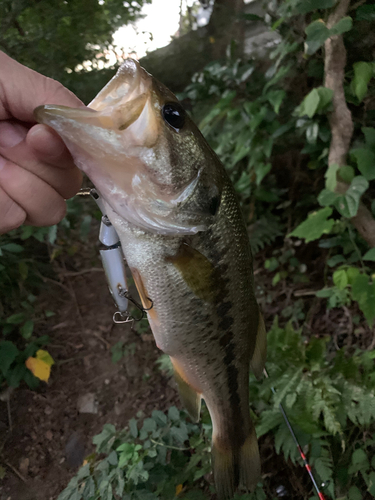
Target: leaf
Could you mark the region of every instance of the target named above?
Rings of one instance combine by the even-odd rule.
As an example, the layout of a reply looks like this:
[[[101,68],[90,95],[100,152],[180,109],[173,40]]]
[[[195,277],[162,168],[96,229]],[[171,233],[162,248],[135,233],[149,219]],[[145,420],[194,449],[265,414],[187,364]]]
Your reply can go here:
[[[357,301],[360,308],[364,314],[370,326],[375,318],[375,282],[370,283],[368,275],[360,274],[354,279],[352,286],[352,293],[353,299]]]
[[[306,14],[312,11],[320,9],[327,9],[333,7],[335,3],[335,0],[302,0],[295,8],[296,12],[300,14]]]
[[[339,168],[338,173],[339,177],[345,182],[349,184],[351,183],[355,175],[355,172],[353,167],[346,165],[344,165]]]
[[[22,246],[14,243],[9,243],[4,245],[3,245],[0,247],[2,251],[3,250],[7,251],[11,253],[20,253],[24,250]]]
[[[138,436],[138,431],[137,422],[133,417],[129,422],[129,426],[130,432],[133,438],[137,438]]]
[[[283,90],[272,90],[274,91],[269,91],[266,96],[268,100],[273,107],[276,114],[280,113],[279,112],[280,107],[283,101],[286,96],[286,92]]]
[[[339,164],[332,164],[331,166],[330,164],[325,174],[326,181],[325,184],[327,189],[333,192],[334,192],[337,184],[337,172],[339,168]]]
[[[359,489],[355,486],[351,486],[348,492],[348,499],[351,500],[363,500],[363,495]]]
[[[338,21],[339,22],[330,29],[330,36],[339,35],[340,35],[351,30],[353,25],[353,21],[351,17],[350,16],[346,16]]]
[[[368,181],[364,177],[360,176],[356,176],[351,183],[344,195],[342,195],[336,200],[335,205],[340,214],[345,217],[350,218],[356,216],[358,210],[360,199],[362,195],[367,189],[369,185]]]
[[[334,224],[334,219],[327,219],[332,213],[332,208],[327,207],[309,214],[307,219],[294,229],[294,231],[287,236],[293,236],[305,239],[306,243],[313,241],[319,238],[324,234],[328,234],[331,230]]]
[[[36,357],[30,357],[26,360],[25,364],[28,369],[32,372],[34,376],[43,381],[48,382],[50,375],[51,367],[54,363],[53,359],[47,351],[41,350],[36,351]]]
[[[306,27],[305,32],[307,36],[305,43],[305,53],[309,55],[313,54],[323,45],[325,41],[330,35],[330,31],[325,24],[323,20],[320,19],[313,22]]]
[[[146,418],[143,423],[143,425],[142,430],[146,432],[151,432],[155,430],[157,426],[155,420],[151,418]]]
[[[369,148],[371,148],[375,149],[375,128],[369,127],[362,127],[362,131],[365,136],[365,140],[366,144]]]
[[[3,375],[6,376],[10,366],[16,358],[19,352],[16,346],[10,341],[0,341],[0,369]]]
[[[34,321],[30,320],[27,320],[22,326],[20,329],[20,332],[23,337],[23,338],[28,339],[30,338],[33,332],[34,326]]]
[[[48,239],[49,243],[53,245],[55,243],[57,235],[57,225],[54,225],[50,227],[48,233]]]
[[[20,312],[22,313],[16,313],[10,316],[6,319],[6,322],[9,324],[20,324],[24,322],[26,318],[26,316],[24,312]]]
[[[365,148],[359,148],[351,150],[350,154],[355,160],[357,164],[358,168],[362,174],[367,180],[371,180],[375,179],[375,153],[369,149]]]
[[[340,198],[340,195],[327,189],[323,189],[319,195],[318,196],[318,201],[321,206],[329,206],[334,205],[335,201]]]
[[[168,413],[168,418],[172,421],[178,421],[180,418],[180,413],[178,409],[174,406],[173,406],[169,408]]]
[[[313,89],[304,99],[300,106],[299,116],[303,116],[307,115],[310,119],[311,118],[313,117],[318,107],[320,99],[317,89]]]
[[[363,98],[366,96],[368,88],[368,84],[372,77],[374,71],[374,67],[372,63],[364,62],[365,61],[360,61],[353,64],[354,77],[351,83],[351,90],[354,95],[358,98],[359,102],[362,102]]]
[[[325,87],[321,86],[316,88],[317,91],[319,96],[319,106],[318,110],[321,111],[325,108],[330,104],[331,104],[333,96],[333,90]]]
[[[363,257],[363,260],[375,261],[375,248],[371,248]]]
[[[342,290],[346,287],[348,283],[348,279],[346,271],[343,269],[339,269],[333,273],[333,281],[336,286],[341,290]]]

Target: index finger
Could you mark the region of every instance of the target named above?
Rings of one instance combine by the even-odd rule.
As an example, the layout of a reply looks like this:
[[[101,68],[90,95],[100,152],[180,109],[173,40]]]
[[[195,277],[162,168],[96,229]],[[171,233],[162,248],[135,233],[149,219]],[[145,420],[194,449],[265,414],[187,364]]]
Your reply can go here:
[[[58,82],[50,78],[44,76],[22,65],[8,56],[4,53],[0,51],[0,65],[1,69],[0,80],[0,120],[15,118],[24,122],[35,123],[36,121],[33,115],[33,111],[37,106],[45,104],[56,104],[65,105],[71,107],[83,107],[84,105],[75,95]]]

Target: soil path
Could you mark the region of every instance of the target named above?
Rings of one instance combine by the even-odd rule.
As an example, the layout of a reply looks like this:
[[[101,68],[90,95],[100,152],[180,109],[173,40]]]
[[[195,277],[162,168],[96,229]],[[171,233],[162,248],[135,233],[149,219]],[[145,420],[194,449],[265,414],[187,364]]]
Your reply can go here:
[[[45,291],[39,298],[39,307],[52,310],[57,313],[39,328],[38,334],[48,334],[52,342],[46,347],[56,362],[48,385],[43,383],[37,391],[32,391],[23,386],[11,395],[9,403],[11,423],[9,419],[7,402],[0,401],[0,426],[1,464],[7,472],[0,486],[0,500],[55,500],[82,463],[85,457],[93,451],[92,437],[100,432],[104,423],[111,423],[122,429],[140,409],[149,414],[155,409],[164,410],[172,404],[178,404],[178,399],[173,385],[164,377],[155,364],[160,352],[156,347],[149,329],[141,334],[132,331],[129,325],[113,325],[112,318],[114,309],[97,254],[93,252],[90,256],[92,267],[84,269],[90,260],[67,262],[65,277],[60,279],[60,285],[49,283]],[[119,362],[113,364],[111,349],[119,340],[132,347]],[[82,406],[91,411],[96,413],[83,413]]]

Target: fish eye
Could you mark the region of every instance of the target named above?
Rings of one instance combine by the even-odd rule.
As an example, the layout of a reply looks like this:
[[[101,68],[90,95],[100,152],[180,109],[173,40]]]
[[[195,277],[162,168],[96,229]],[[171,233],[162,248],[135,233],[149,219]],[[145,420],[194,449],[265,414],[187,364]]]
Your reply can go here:
[[[185,123],[186,113],[182,106],[178,103],[168,103],[163,106],[162,111],[162,115],[165,121],[173,128],[178,131],[183,127]]]

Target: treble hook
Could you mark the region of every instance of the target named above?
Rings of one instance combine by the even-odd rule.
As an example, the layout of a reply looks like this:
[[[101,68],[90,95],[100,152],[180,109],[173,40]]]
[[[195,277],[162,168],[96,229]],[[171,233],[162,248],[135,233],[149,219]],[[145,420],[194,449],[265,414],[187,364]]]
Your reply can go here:
[[[136,308],[142,312],[142,317],[139,319],[135,319],[135,321],[139,321],[144,317],[144,313],[152,309],[154,305],[152,300],[148,297],[145,298],[151,303],[150,307],[146,308],[142,305],[137,302],[130,294],[127,290],[124,290],[119,284],[118,289],[119,295],[129,300]]]

